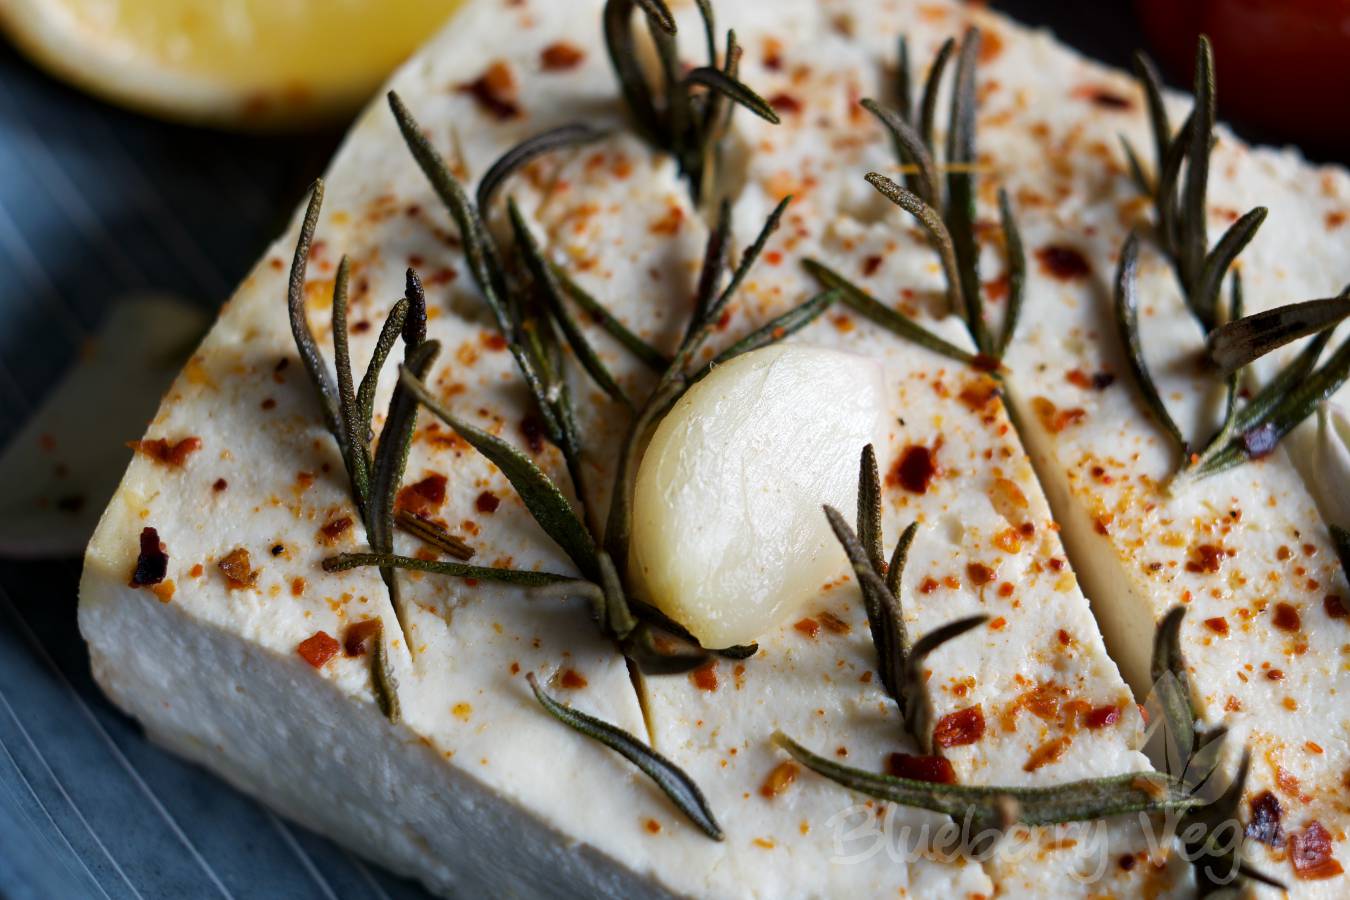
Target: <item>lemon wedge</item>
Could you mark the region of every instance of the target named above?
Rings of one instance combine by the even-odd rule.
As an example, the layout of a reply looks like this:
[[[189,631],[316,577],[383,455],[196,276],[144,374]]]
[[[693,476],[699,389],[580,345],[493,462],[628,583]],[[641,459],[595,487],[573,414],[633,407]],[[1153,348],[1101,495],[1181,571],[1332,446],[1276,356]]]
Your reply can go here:
[[[0,26],[33,61],[61,78],[106,99],[148,113],[187,122],[246,128],[279,128],[306,125],[352,112],[377,88],[390,72],[445,21],[462,0],[0,0]]]

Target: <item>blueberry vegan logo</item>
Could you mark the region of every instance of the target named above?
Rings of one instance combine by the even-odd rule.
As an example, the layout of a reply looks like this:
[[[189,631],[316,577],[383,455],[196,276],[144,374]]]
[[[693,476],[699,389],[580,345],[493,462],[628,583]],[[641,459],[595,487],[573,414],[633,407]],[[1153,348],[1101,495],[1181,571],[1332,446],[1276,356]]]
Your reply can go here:
[[[1178,607],[1166,614],[1155,635],[1151,673],[1153,686],[1146,703],[1151,723],[1143,747],[1158,771],[1129,773],[1045,786],[960,785],[936,735],[922,664],[923,657],[946,641],[957,640],[983,619],[962,619],[912,641],[905,628],[901,602],[902,572],[918,530],[913,524],[902,535],[887,566],[882,551],[880,487],[875,454],[870,446],[862,451],[856,531],[837,510],[826,507],[826,516],[850,559],[862,590],[884,687],[901,710],[905,734],[922,756],[903,756],[889,775],[846,766],[812,751],[779,732],[774,741],[801,764],[845,787],[888,804],[860,803],[841,810],[826,823],[834,835],[834,862],[858,863],[884,852],[897,862],[963,857],[969,860],[1011,862],[1041,852],[1045,828],[1054,828],[1056,844],[1075,854],[1069,876],[1087,884],[1104,879],[1111,859],[1110,823],[1137,822],[1152,859],[1161,864],[1174,854],[1191,863],[1202,895],[1256,881],[1280,888],[1282,884],[1250,867],[1242,858],[1244,831],[1238,812],[1250,763],[1245,751],[1231,778],[1225,775],[1225,728],[1200,729],[1179,637],[1185,609]],[[896,819],[899,806],[925,809],[936,815]]]

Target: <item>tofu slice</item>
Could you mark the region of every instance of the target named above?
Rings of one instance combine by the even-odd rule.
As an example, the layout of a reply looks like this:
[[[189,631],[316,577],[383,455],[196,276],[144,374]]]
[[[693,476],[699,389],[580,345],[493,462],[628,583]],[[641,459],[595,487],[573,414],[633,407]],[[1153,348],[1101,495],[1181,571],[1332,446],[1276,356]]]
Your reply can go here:
[[[790,111],[781,130],[740,122],[742,144],[755,150],[742,174],[742,205],[795,192],[798,229],[784,255],[815,256],[896,308],[922,321],[942,310],[944,282],[912,221],[870,190],[860,177],[867,171],[894,172],[893,153],[885,133],[854,105],[860,96],[889,97],[898,34],[907,35],[912,63],[921,73],[942,40],[977,22],[983,30],[978,147],[993,173],[982,182],[981,221],[995,222],[994,188],[1008,187],[1029,256],[1028,302],[1009,359],[1008,402],[1110,650],[1141,700],[1148,690],[1148,662],[1155,623],[1176,603],[1190,605],[1184,639],[1207,724],[1233,728],[1230,752],[1250,741],[1256,756],[1249,798],[1274,790],[1290,833],[1320,821],[1333,836],[1335,857],[1344,858],[1345,810],[1336,788],[1346,769],[1346,718],[1326,715],[1326,699],[1345,692],[1345,620],[1329,598],[1350,597],[1312,500],[1284,453],[1195,486],[1176,499],[1157,498],[1148,487],[1168,471],[1162,434],[1150,424],[1128,382],[1110,313],[1110,284],[1127,225],[1147,213],[1123,169],[1116,133],[1123,130],[1140,147],[1148,145],[1141,104],[1131,78],[1092,63],[999,17],[934,3],[909,16],[882,2],[801,4],[784,11],[781,25],[765,24],[760,54],[747,54],[747,75]],[[1225,132],[1212,176],[1215,227],[1227,217],[1225,202],[1242,211],[1259,201],[1273,207],[1255,264],[1244,254],[1244,281],[1268,298],[1347,278],[1350,260],[1327,223],[1337,221],[1350,182],[1340,169],[1313,170],[1292,154],[1244,148]],[[1151,359],[1161,360],[1165,394],[1187,432],[1205,433],[1216,424],[1218,391],[1205,392],[1189,361],[1201,346],[1165,268],[1151,263],[1141,279],[1141,296],[1151,298],[1144,326]],[[1301,896],[1342,893],[1345,879],[1304,880],[1289,866],[1287,849],[1256,847],[1257,862]],[[1003,295],[1001,249],[983,247],[986,300],[997,317]],[[787,267],[773,273],[766,295],[810,290],[806,273]],[[1271,627],[1282,602],[1294,607],[1301,623],[1294,630]],[[1289,236],[1312,247],[1307,264],[1295,263]],[[1218,572],[1207,572],[1210,546],[1224,548]],[[810,53],[799,50],[801,33],[811,34]]]

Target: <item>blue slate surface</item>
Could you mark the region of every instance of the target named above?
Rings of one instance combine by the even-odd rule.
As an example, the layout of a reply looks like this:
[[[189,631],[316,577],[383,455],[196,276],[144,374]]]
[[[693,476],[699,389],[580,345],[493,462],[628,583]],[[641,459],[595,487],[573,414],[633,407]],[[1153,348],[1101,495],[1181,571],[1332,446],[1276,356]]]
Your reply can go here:
[[[0,40],[0,447],[10,440],[99,323],[111,298],[132,287],[162,288],[213,309],[221,303],[290,213],[332,152],[337,135],[284,138],[241,137],[168,125],[109,108],[38,74]],[[133,723],[112,708],[93,684],[75,624],[78,560],[24,564],[0,559],[0,898],[156,898],[211,897],[420,898],[426,893],[270,813],[209,775],[151,746]],[[1009,0],[998,5],[1027,21],[1050,24],[1072,41],[1113,63],[1125,64],[1138,39],[1124,0],[1087,5]]]

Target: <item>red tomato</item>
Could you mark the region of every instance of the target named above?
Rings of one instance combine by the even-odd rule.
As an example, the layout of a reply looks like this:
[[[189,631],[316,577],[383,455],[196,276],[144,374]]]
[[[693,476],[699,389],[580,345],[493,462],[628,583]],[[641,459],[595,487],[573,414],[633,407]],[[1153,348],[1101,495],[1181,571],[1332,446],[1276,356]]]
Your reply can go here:
[[[1161,62],[1181,85],[1192,83],[1197,35],[1208,34],[1215,50],[1220,118],[1247,124],[1268,132],[1269,138],[1314,145],[1326,149],[1350,149],[1350,118],[1343,113],[1350,92],[1350,0],[1135,0],[1140,20]]]

